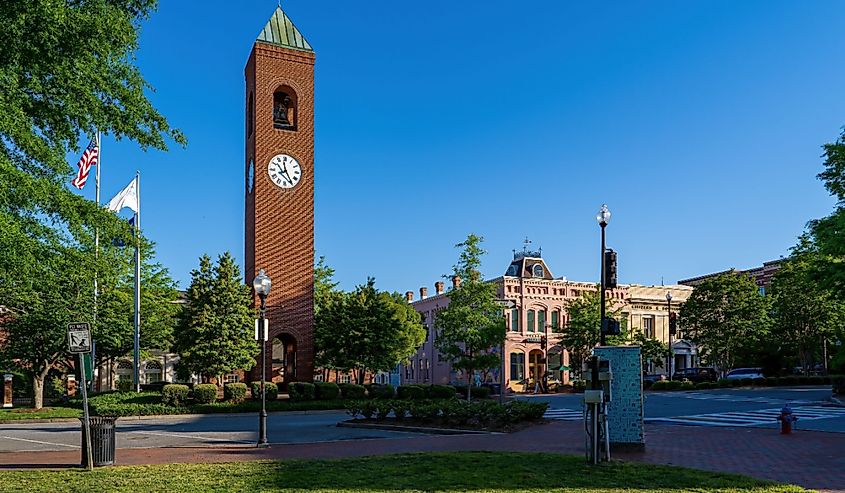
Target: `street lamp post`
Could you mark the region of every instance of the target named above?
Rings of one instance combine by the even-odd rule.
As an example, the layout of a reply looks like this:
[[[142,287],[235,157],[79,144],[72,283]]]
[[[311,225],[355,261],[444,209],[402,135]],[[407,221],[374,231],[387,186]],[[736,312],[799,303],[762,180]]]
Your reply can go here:
[[[601,269],[600,292],[600,345],[603,346],[606,344],[605,333],[605,296],[606,286],[605,282],[606,270],[605,254],[606,250],[605,243],[605,229],[610,219],[611,214],[606,204],[603,204],[596,218],[601,228]]]
[[[672,295],[670,291],[667,291],[666,298],[667,302],[668,314],[667,320],[668,326],[667,325],[668,341],[668,355],[667,359],[668,379],[672,381],[672,361],[673,357],[672,352],[672,333],[671,324],[672,316],[671,305]]]
[[[266,392],[265,388],[266,374],[266,350],[267,334],[268,328],[265,316],[266,308],[266,299],[270,292],[272,284],[271,279],[265,274],[263,269],[260,269],[259,273],[253,281],[253,286],[255,293],[260,299],[260,318],[257,324],[258,328],[256,336],[261,339],[261,380],[260,384],[261,402],[261,410],[259,416],[259,437],[257,447],[268,447],[266,423],[267,419],[266,404]]]

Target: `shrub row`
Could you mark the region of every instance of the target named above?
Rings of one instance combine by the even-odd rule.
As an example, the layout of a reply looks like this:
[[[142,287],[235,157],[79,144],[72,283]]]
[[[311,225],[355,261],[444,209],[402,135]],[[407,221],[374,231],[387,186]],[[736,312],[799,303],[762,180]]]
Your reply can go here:
[[[457,399],[425,400],[383,399],[379,400],[360,400],[350,401],[347,405],[347,413],[354,418],[384,420],[392,414],[395,419],[403,420],[409,417],[419,422],[455,426],[467,426],[484,428],[504,427],[526,421],[537,420],[543,417],[548,407],[548,403],[536,402],[514,401],[502,404],[492,401],[469,401]]]
[[[716,382],[704,382],[694,383],[687,381],[670,381],[644,382],[644,388],[655,390],[694,390],[748,386],[781,386],[804,385],[828,385],[832,384],[834,388],[845,385],[845,376],[839,375],[834,375],[830,376],[797,376],[733,379],[720,379]]]
[[[470,388],[471,398],[485,399],[489,397],[491,393],[491,389],[488,387],[480,387],[474,386]],[[467,386],[463,385],[456,385],[454,387],[456,391],[459,396],[465,397],[467,393]]]

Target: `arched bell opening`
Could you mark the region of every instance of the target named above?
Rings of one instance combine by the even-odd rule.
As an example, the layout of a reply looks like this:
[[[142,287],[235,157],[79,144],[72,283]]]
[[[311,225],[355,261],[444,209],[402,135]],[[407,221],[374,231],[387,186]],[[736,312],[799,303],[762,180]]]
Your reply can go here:
[[[272,350],[272,363],[271,380],[286,385],[291,382],[296,381],[296,363],[297,343],[295,338],[291,334],[281,334],[273,339]]]

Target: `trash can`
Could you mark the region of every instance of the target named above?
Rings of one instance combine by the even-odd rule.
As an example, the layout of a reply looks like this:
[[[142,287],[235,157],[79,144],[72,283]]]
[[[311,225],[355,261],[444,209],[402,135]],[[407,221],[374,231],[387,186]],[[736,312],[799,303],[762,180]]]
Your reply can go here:
[[[90,423],[92,455],[93,467],[102,466],[113,465],[115,460],[115,424],[118,417],[96,416],[89,417]],[[79,418],[82,423],[82,466],[87,469],[86,437],[85,433],[84,418]]]

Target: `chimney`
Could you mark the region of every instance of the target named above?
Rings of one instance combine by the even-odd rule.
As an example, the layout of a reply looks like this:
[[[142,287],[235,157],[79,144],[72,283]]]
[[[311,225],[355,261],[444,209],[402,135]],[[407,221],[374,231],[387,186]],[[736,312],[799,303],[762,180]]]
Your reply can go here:
[[[420,290],[420,298],[423,300],[427,298],[428,296],[428,294],[427,287],[421,287]]]
[[[407,291],[405,294],[407,302],[410,303],[413,301],[414,295],[413,291]]]
[[[437,281],[436,283],[435,281],[435,286],[436,294],[442,294],[444,290],[445,283],[441,281]]]
[[[460,287],[461,283],[461,278],[458,276],[453,276],[452,279],[452,284],[454,289],[458,289]]]

